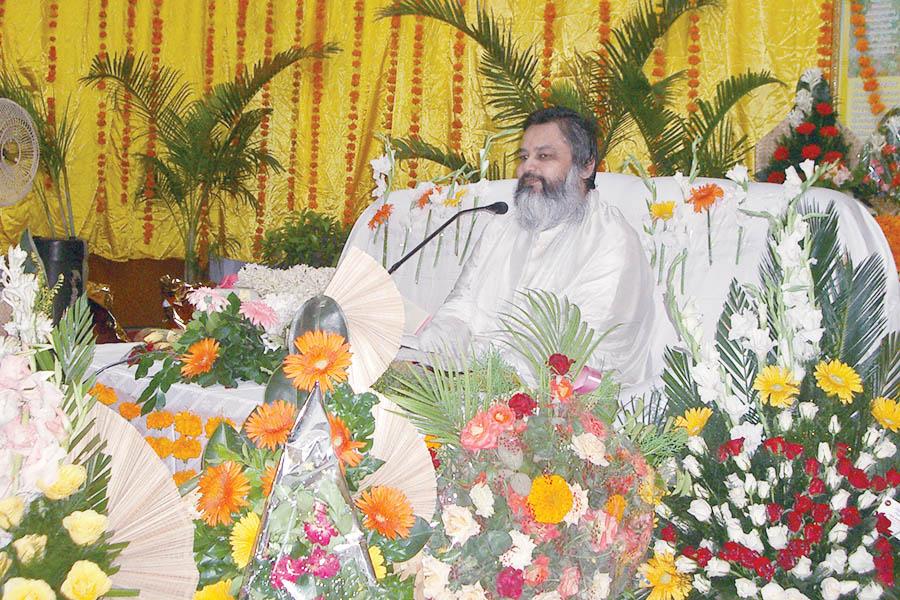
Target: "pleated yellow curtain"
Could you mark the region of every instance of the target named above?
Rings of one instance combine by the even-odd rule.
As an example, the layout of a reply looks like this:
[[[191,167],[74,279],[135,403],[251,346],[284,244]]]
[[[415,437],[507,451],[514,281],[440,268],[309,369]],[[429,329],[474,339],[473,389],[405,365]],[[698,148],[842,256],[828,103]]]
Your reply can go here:
[[[135,155],[155,143],[132,112],[126,120],[103,92],[80,83],[96,53],[142,52],[182,71],[198,93],[234,76],[238,68],[293,45],[327,41],[339,42],[342,52],[326,61],[307,61],[281,74],[258,100],[275,110],[263,133],[267,145],[284,167],[284,172],[259,175],[260,207],[245,207],[226,217],[225,231],[241,243],[237,258],[252,259],[263,231],[279,224],[289,212],[307,207],[350,221],[367,204],[373,186],[368,162],[383,151],[375,134],[413,135],[440,146],[448,145],[473,157],[493,128],[477,70],[479,51],[473,42],[439,22],[411,17],[379,20],[377,13],[389,0],[0,0],[0,56],[5,69],[32,74],[58,112],[67,108],[78,120],[78,133],[69,164],[77,230],[93,252],[114,260],[180,256],[183,250],[171,217],[162,207],[135,199],[140,174]],[[805,68],[816,65],[822,3],[775,0],[725,0],[720,8],[700,10],[698,20],[679,20],[648,63],[647,70],[665,74],[693,68],[680,92],[678,108],[687,112],[694,88],[702,99],[710,96],[719,79],[751,69],[768,69],[789,85],[764,87],[732,112],[738,128],[755,142],[781,120],[790,108],[794,82]],[[490,0],[484,4],[513,29],[517,42],[539,57],[538,77],[545,85],[565,75],[574,53],[596,51],[601,39],[635,6],[634,0]],[[0,210],[0,227],[6,244],[13,241],[26,225],[42,235],[48,232],[38,200],[33,193],[17,205]],[[410,186],[441,173],[433,164],[410,162],[396,180],[397,185]],[[643,154],[641,146],[630,143],[608,159],[608,168],[615,170],[627,153]],[[211,214],[210,240],[218,235],[220,214]],[[474,15],[475,1],[465,0],[467,14]],[[494,157],[501,160],[509,148],[499,148]]]

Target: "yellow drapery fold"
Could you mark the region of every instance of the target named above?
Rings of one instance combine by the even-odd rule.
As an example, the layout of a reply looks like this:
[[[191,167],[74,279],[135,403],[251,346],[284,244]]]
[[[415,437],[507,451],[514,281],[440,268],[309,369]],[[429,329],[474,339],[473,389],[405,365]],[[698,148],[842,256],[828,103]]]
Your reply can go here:
[[[275,227],[288,213],[289,200],[296,210],[308,206],[313,195],[317,210],[339,217],[352,217],[368,203],[372,186],[368,162],[382,152],[375,133],[405,136],[414,130],[423,139],[441,146],[455,139],[468,157],[473,157],[492,128],[477,69],[479,52],[472,40],[460,40],[448,26],[425,18],[377,19],[377,13],[388,0],[76,0],[31,2],[0,0],[0,55],[6,70],[31,70],[61,111],[67,104],[78,121],[78,135],[69,161],[76,227],[93,252],[115,260],[180,256],[183,249],[170,217],[160,205],[153,208],[151,238],[145,240],[145,207],[133,198],[140,170],[132,154],[142,151],[147,139],[130,137],[127,156],[123,151],[123,119],[114,106],[104,105],[104,94],[79,83],[104,40],[109,53],[124,53],[129,37],[136,52],[149,52],[157,44],[161,63],[180,69],[200,93],[208,69],[215,83],[234,77],[242,40],[245,64],[260,60],[265,52],[267,10],[271,10],[273,48],[275,52],[295,44],[295,34],[304,46],[318,39],[339,42],[343,52],[325,62],[318,77],[310,60],[300,68],[298,94],[290,69],[275,79],[271,91],[272,116],[267,143],[286,171],[267,176],[263,227]],[[737,127],[755,142],[781,120],[790,108],[794,83],[805,68],[816,65],[820,1],[790,3],[779,0],[729,0],[719,9],[703,9],[699,14],[699,97],[709,98],[718,79],[750,69],[768,69],[789,85],[764,87],[732,112]],[[564,76],[574,53],[596,51],[600,37],[602,5],[607,4],[612,27],[635,6],[633,1],[570,0],[492,0],[486,5],[512,28],[521,47],[531,47],[539,60],[537,79],[548,68],[551,80]],[[43,235],[48,228],[34,192],[16,206],[0,210],[0,227],[6,244],[12,242],[26,225]],[[689,20],[681,19],[662,43],[666,73],[688,68]],[[227,219],[227,232],[241,242],[239,258],[252,259],[256,213],[246,206]],[[432,164],[413,165],[415,177],[420,182],[441,172]],[[627,152],[644,153],[637,144],[627,144],[609,159],[614,170]],[[676,107],[684,112],[689,87],[682,82]],[[397,178],[396,185],[411,184],[409,164]],[[474,15],[475,1],[465,0],[467,14]],[[132,133],[138,122],[131,116]],[[503,147],[494,156],[502,160]]]

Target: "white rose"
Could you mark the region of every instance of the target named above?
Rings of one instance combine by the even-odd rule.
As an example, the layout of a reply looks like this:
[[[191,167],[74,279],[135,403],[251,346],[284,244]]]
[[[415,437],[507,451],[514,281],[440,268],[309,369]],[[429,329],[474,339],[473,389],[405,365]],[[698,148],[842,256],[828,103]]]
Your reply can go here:
[[[694,456],[688,455],[683,459],[682,464],[683,468],[695,478],[701,478],[701,467],[698,461]]]
[[[776,550],[780,550],[786,548],[788,542],[787,538],[788,534],[788,528],[784,525],[777,525],[766,529],[767,538],[771,547]]]
[[[689,574],[694,572],[697,568],[697,562],[694,560],[682,555],[678,557],[675,561],[675,565],[677,570],[681,573]]]
[[[747,510],[752,523],[757,527],[760,527],[765,524],[767,519],[766,506],[762,504],[753,504],[748,507]]]
[[[845,549],[836,547],[831,550],[826,556],[823,564],[832,571],[837,574],[843,574],[846,568],[847,560],[847,555]]]
[[[699,436],[688,436],[687,447],[691,453],[697,455],[704,455],[708,450],[705,440]]]
[[[758,485],[758,481],[752,473],[746,473],[743,484],[744,489],[747,493],[751,495],[755,493]]]
[[[855,552],[849,556],[848,560],[850,568],[856,573],[861,574],[871,571],[875,568],[872,555],[862,546],[859,546]]]
[[[447,588],[451,566],[440,561],[432,556],[429,555],[424,557],[421,564],[421,570],[423,578],[423,592],[426,598],[436,598]]]
[[[811,565],[811,561],[808,557],[804,556],[798,560],[797,565],[792,569],[790,571],[794,576],[801,580],[808,578],[812,574]]]
[[[858,588],[858,582],[852,581],[846,581],[842,582],[835,579],[836,578],[829,577],[824,580],[821,585],[823,600],[836,600],[841,596],[849,593]]]
[[[867,489],[857,500],[859,508],[862,510],[868,509],[871,505],[875,503],[877,499],[877,496]]]
[[[759,481],[757,485],[757,494],[759,498],[765,498],[768,496],[771,489],[771,485],[766,481]]]
[[[837,415],[833,415],[829,422],[828,428],[829,432],[833,435],[837,435],[841,431],[841,427]]]
[[[870,454],[865,452],[861,452],[858,457],[855,463],[856,467],[864,471],[870,467],[875,464],[874,457]]]
[[[870,448],[875,446],[879,442],[881,438],[881,432],[877,429],[873,427],[869,427],[866,431],[863,438],[863,443],[865,446]]]
[[[839,511],[844,509],[847,505],[850,495],[848,491],[842,489],[838,491],[833,495],[831,500],[829,504],[831,508],[835,511]]]
[[[830,542],[837,544],[843,543],[846,539],[848,535],[849,528],[846,524],[842,523],[838,523],[831,529],[828,535],[828,538]]]
[[[783,461],[779,466],[779,476],[783,479],[790,479],[793,474],[793,468],[792,463],[788,461]]]
[[[829,488],[833,490],[839,488],[843,480],[842,476],[838,473],[836,468],[833,465],[826,468],[825,473],[825,481]]]
[[[751,598],[755,597],[758,591],[757,585],[754,581],[744,578],[739,578],[735,580],[735,585],[738,596],[742,598]]]
[[[711,507],[704,499],[696,499],[691,502],[688,512],[700,522],[707,522],[711,515]]]
[[[532,562],[532,552],[536,546],[528,535],[518,531],[513,530],[508,533],[512,539],[512,545],[500,558],[501,564],[507,567],[523,570]]]
[[[709,560],[705,569],[707,576],[711,578],[718,577],[722,577],[726,575],[730,572],[730,567],[729,563],[719,558],[714,557]]]
[[[875,455],[878,459],[890,458],[894,456],[896,452],[896,446],[889,440],[885,439],[878,444],[874,449]]]
[[[588,600],[604,600],[609,597],[612,579],[609,573],[596,571],[595,572],[591,581],[591,585],[588,591]]]
[[[817,457],[820,463],[825,464],[830,463],[832,459],[832,455],[830,447],[827,442],[820,442],[818,446]]]
[[[675,550],[674,546],[664,540],[658,539],[654,542],[653,551],[654,553],[659,555],[668,554],[675,554]]]
[[[746,472],[750,470],[751,466],[751,462],[749,457],[745,452],[741,452],[741,453],[734,457],[735,464],[742,470]]]
[[[489,486],[484,483],[477,483],[469,492],[470,497],[475,507],[475,514],[489,519],[494,513],[494,497]]]
[[[605,456],[606,450],[604,442],[598,437],[592,433],[586,432],[572,438],[571,446],[579,458],[586,460],[592,464],[600,466],[608,466],[609,464]]]
[[[455,597],[455,600],[487,600],[487,595],[480,582],[473,585],[463,585]]]
[[[793,422],[793,418],[791,412],[788,410],[784,410],[778,414],[777,420],[779,427],[782,432],[787,432],[791,429]]]
[[[878,600],[882,595],[884,590],[881,586],[873,582],[860,589],[858,595],[858,600]]]
[[[480,526],[467,508],[451,504],[442,511],[441,517],[446,534],[450,537],[453,545],[464,545],[468,539],[480,532]]]
[[[711,583],[709,579],[698,573],[693,576],[693,587],[701,594],[705,594],[709,592],[711,588]]]
[[[737,487],[729,490],[728,495],[730,500],[736,507],[740,509],[744,508],[747,504],[747,500],[745,492],[743,487]]]
[[[798,404],[798,410],[800,415],[802,419],[810,420],[814,419],[818,411],[818,407],[815,403],[811,402],[802,402]]]

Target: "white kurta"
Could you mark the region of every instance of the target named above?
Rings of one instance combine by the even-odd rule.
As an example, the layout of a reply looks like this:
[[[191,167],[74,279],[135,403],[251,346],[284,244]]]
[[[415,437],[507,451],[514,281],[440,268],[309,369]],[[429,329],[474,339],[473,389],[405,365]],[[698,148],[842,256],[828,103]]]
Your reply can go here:
[[[628,386],[651,377],[650,345],[655,311],[653,278],[637,234],[618,210],[604,203],[595,189],[586,198],[589,208],[583,221],[575,225],[563,225],[541,232],[523,230],[516,222],[513,205],[507,215],[491,219],[449,296],[420,337],[420,348],[438,351],[468,343],[482,348],[498,339],[502,314],[510,312],[510,302],[522,300],[517,291],[540,289],[568,299],[581,309],[583,320],[599,334],[616,327],[601,341],[589,363],[592,367],[615,372],[616,380]],[[499,349],[506,350],[502,344],[495,344]]]

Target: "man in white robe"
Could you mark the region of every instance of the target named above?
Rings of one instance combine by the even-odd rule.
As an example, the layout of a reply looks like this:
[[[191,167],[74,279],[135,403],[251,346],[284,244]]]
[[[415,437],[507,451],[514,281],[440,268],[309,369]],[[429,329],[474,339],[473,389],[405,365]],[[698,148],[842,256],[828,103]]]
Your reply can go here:
[[[510,312],[512,302],[521,301],[521,291],[538,288],[566,298],[580,308],[583,320],[599,334],[607,332],[588,364],[614,374],[618,382],[628,386],[646,380],[652,373],[650,354],[655,307],[653,278],[636,232],[617,209],[610,207],[593,187],[597,161],[596,135],[592,125],[578,114],[565,108],[552,107],[538,110],[526,120],[516,175],[519,179],[514,204],[507,216],[492,218],[444,304],[420,336],[420,349],[438,351],[472,345],[477,349],[496,342],[501,334],[501,316]]]

